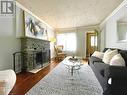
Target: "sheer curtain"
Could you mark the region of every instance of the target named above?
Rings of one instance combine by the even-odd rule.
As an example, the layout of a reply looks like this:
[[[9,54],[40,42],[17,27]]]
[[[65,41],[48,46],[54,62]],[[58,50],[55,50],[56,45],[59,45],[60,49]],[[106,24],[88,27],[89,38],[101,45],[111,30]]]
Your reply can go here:
[[[72,33],[65,33],[57,34],[57,45],[63,45],[64,47],[64,52],[65,50],[68,54],[72,54],[76,53],[76,44],[77,46],[76,39],[76,33],[74,32],[70,32]]]

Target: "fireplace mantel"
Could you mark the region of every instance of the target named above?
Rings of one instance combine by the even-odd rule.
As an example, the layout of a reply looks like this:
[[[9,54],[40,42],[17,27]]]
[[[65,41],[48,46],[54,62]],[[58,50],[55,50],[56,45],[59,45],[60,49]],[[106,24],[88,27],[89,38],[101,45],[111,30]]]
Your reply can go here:
[[[43,40],[35,38],[26,37],[22,37],[21,40],[21,50],[23,51],[30,50],[34,49],[32,50],[37,50],[50,49],[50,41],[46,40]]]

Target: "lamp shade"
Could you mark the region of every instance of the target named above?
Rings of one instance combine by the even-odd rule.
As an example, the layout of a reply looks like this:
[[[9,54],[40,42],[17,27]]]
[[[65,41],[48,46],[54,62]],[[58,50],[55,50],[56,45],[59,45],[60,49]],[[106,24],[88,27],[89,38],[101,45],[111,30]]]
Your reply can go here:
[[[51,38],[50,39],[51,42],[56,42],[56,38],[53,37]]]

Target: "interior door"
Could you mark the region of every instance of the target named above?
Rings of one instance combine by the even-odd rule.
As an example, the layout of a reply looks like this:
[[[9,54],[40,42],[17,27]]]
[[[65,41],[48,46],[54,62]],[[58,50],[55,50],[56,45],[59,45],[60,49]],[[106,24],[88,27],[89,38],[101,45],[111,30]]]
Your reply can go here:
[[[89,57],[92,53],[93,55],[93,53],[97,48],[97,38],[96,33],[87,33],[87,38],[86,42],[87,40],[86,44],[87,43],[86,56]]]

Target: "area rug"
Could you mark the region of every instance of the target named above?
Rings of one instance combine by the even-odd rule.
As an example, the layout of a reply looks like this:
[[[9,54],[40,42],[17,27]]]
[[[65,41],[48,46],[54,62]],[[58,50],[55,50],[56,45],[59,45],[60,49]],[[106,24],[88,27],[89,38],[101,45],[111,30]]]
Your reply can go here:
[[[72,76],[65,64],[62,64],[66,61],[65,60],[58,64],[49,74],[48,74],[42,79],[25,94],[28,95],[104,95],[102,94],[103,92],[102,87],[101,87],[92,70],[89,66],[89,65],[86,64],[82,65],[80,69],[79,70],[75,70],[73,76]]]

